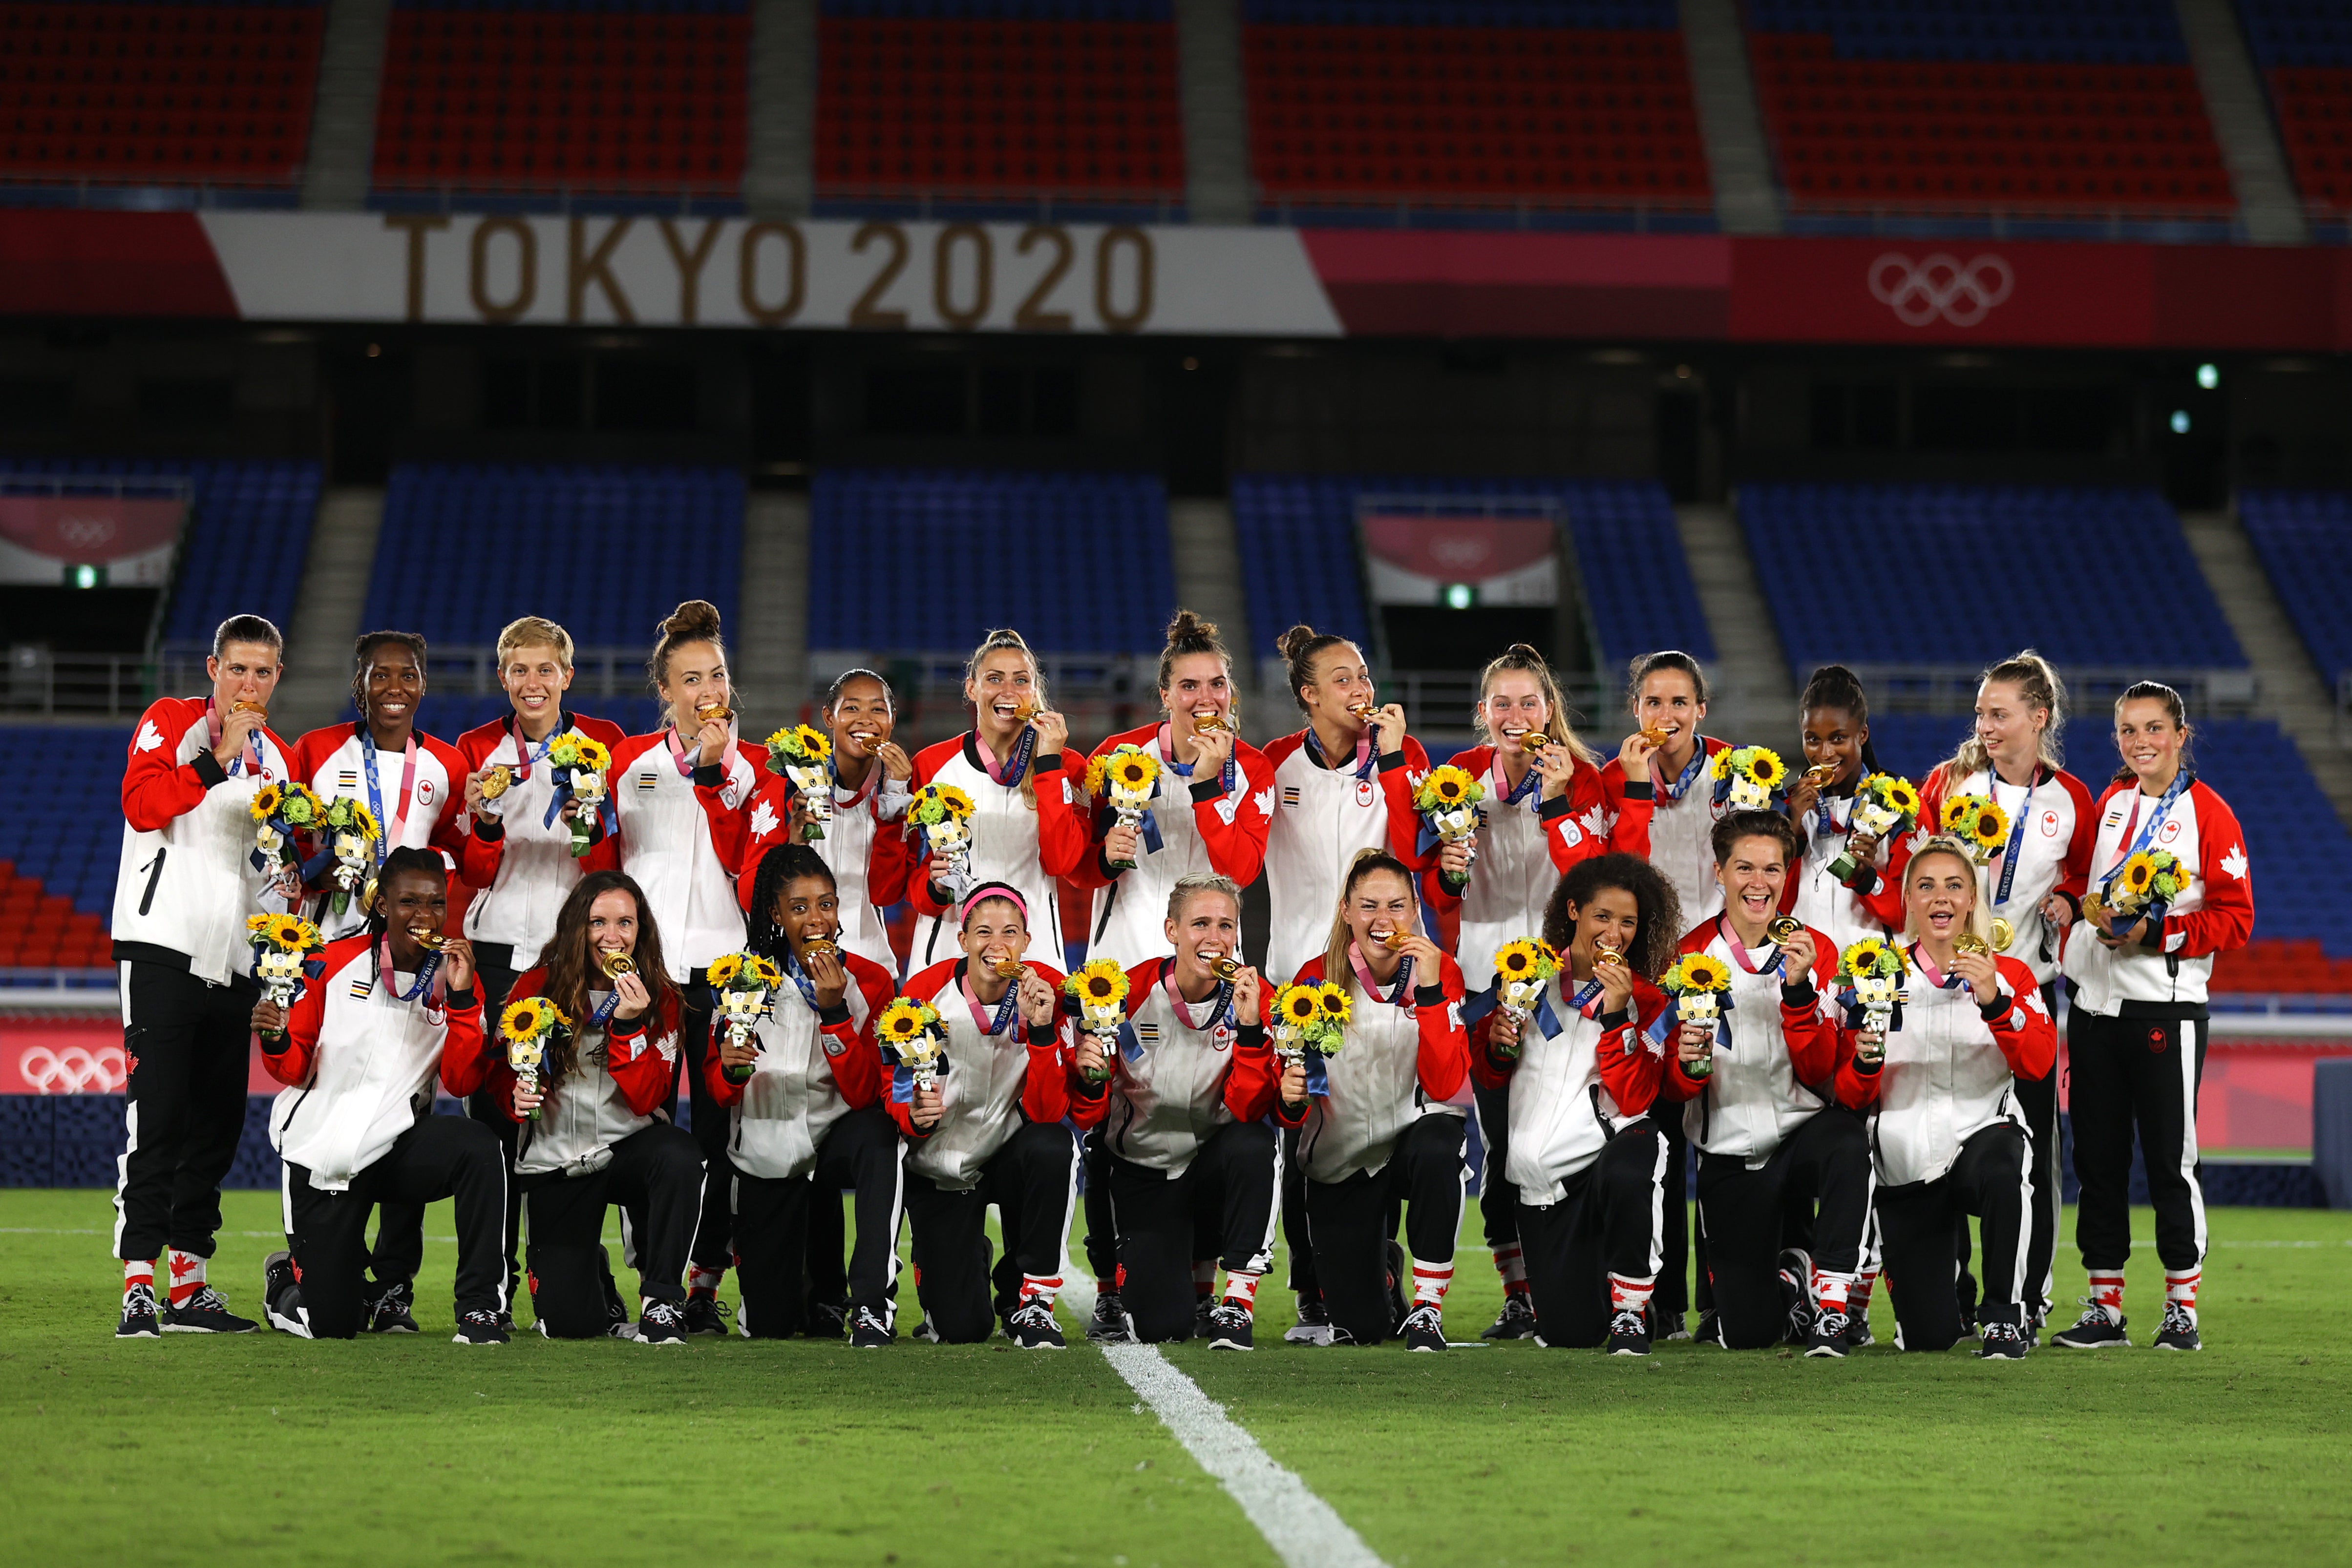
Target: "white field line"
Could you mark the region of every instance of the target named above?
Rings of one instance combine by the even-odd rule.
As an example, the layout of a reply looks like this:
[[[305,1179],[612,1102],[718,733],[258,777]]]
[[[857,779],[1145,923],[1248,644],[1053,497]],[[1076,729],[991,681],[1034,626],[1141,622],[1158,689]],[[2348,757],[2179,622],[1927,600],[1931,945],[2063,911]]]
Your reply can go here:
[[[1166,1360],[1157,1346],[1132,1344],[1097,1347],[1206,1472],[1219,1481],[1288,1568],[1386,1568],[1384,1563],[1345,1521],[1294,1472],[1277,1463],[1186,1375]],[[1066,1259],[1064,1300],[1081,1326],[1092,1314],[1096,1293],[1094,1281]]]

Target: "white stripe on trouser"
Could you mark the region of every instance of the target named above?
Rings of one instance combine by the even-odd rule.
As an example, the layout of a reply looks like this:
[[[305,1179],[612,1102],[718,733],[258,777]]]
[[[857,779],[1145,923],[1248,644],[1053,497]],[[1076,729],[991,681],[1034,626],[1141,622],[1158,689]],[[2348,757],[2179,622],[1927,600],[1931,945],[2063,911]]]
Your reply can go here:
[[[2196,1120],[2198,1092],[2198,1059],[2210,1023],[2203,1020],[2183,1020],[2179,1051],[2181,1094],[2182,1134],[2179,1160],[2180,1173],[2188,1186],[2198,1263],[2208,1252],[2207,1215],[2198,1169],[2200,1153]]]
[[[1250,1260],[1249,1269],[1262,1276],[1271,1271],[1277,1227],[1281,1218],[1283,1186],[1286,1171],[1281,1129],[1276,1126],[1274,1145],[1273,1183],[1265,1233],[1259,1249]]]
[[[1661,1131],[1652,1180],[1652,1207],[1649,1235],[1650,1244],[1648,1272],[1654,1282],[1663,1267],[1663,1218],[1664,1201],[1664,1177],[1668,1159],[1673,1148]]]
[[[496,1270],[498,1278],[498,1310],[503,1312],[511,1311],[512,1303],[509,1298],[509,1271],[503,1253],[504,1245],[503,1224],[508,1201],[507,1187],[512,1177],[508,1162],[502,1155],[498,1163],[500,1178],[498,1214],[499,1218],[501,1253]],[[519,1223],[523,1217],[519,1216]]]
[[[886,1324],[895,1328],[897,1302],[896,1288],[900,1262],[898,1243],[902,1223],[906,1145],[902,1139],[897,1143],[894,1165],[894,1189],[886,1253],[886,1278],[882,1311]],[[1068,1274],[1066,1239],[1065,1243],[1065,1276]],[[858,1241],[862,1245],[866,1239],[859,1237]]]
[[[289,1250],[294,1242],[292,1197],[293,1183],[293,1168],[289,1163],[281,1163],[281,1200],[283,1225]],[[290,1328],[277,1320],[272,1312],[272,1303],[265,1299],[263,1305],[265,1315],[270,1319],[272,1325],[300,1337],[312,1337],[309,1329],[310,1315],[307,1304],[298,1309],[299,1315],[295,1326]]]
[[[2024,1273],[2032,1239],[2035,1184],[2033,1179],[2032,1140],[2030,1129],[2025,1129],[2028,1144],[2028,1154],[2021,1167],[2021,1205],[2009,1302],[2019,1313],[2018,1322],[2022,1322],[2022,1303],[2024,1297]]]
[[[123,1192],[127,1185],[129,1158],[138,1146],[138,1102],[128,1094],[128,1085],[126,1081],[125,1119],[126,1139],[124,1150],[117,1158],[118,1179],[114,1197],[116,1215],[112,1236],[112,1249],[117,1258],[121,1256],[126,1220],[123,1206]],[[127,1038],[131,1022],[131,964],[126,960],[118,962],[118,977],[123,1028]]]

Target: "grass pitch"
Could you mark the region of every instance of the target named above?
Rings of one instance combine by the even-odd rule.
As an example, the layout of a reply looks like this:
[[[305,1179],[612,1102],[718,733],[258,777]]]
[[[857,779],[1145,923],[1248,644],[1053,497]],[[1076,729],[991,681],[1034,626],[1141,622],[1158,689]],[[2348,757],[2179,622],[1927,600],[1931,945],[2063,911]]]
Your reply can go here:
[[[429,1246],[418,1307],[422,1337],[312,1344],[273,1334],[116,1343],[106,1194],[0,1192],[0,1425],[12,1461],[2,1560],[16,1563],[635,1563],[1252,1564],[1276,1561],[1261,1536],[1097,1354],[1078,1346],[1061,1355],[909,1344],[858,1357],[832,1343],[698,1341],[673,1352],[611,1343],[476,1349],[449,1344],[451,1246]],[[2205,1353],[2039,1351],[2021,1364],[1869,1350],[1841,1364],[1666,1344],[1646,1363],[1514,1344],[1432,1355],[1283,1347],[1288,1297],[1268,1290],[1254,1355],[1171,1346],[1167,1355],[1398,1568],[1445,1563],[2097,1561],[2324,1563],[2352,1559],[2352,1213],[2216,1209],[2203,1294]],[[274,1196],[235,1193],[212,1281],[254,1312],[263,1253],[278,1246]],[[1483,1253],[1467,1249],[1447,1316],[1456,1338],[1473,1338],[1499,1303]],[[2128,1310],[2143,1347],[2158,1314],[2153,1255],[2142,1251]]]

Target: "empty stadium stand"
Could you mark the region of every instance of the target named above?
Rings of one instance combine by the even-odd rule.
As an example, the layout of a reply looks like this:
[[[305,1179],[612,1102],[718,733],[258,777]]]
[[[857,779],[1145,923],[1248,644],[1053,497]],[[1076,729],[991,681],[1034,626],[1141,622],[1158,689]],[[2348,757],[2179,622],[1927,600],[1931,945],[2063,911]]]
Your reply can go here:
[[[820,202],[866,207],[913,204],[934,213],[1059,203],[1178,214],[1183,199],[1184,164],[1175,37],[1167,0],[825,0],[822,14],[814,173]]]
[[[563,194],[692,198],[721,208],[740,202],[747,138],[749,21],[745,0],[398,0],[385,52],[374,146],[373,184],[378,203],[441,199],[455,192],[474,199]]]
[[[1483,211],[1516,222],[1610,221],[1650,226],[1712,227],[1712,194],[1675,4],[1664,0],[1244,0],[1244,57],[1254,168],[1261,210],[1291,221],[1351,221],[1374,209],[1407,210],[1415,223],[1461,221]]]
[[[853,469],[819,472],[811,489],[810,645],[816,649],[962,653],[994,627],[1015,626],[1040,653],[1156,653],[1176,600],[1164,487],[1159,477],[1140,475]],[[921,648],[908,648],[909,627],[920,627]]]
[[[2238,0],[2238,8],[2256,68],[2267,88],[2280,136],[2298,192],[2315,214],[2341,218],[2352,206],[2352,12],[2327,0]]]
[[[111,962],[105,923],[110,911],[122,832],[119,799],[131,735],[129,728],[0,727],[0,744],[27,769],[23,777],[68,782],[70,787],[18,792],[0,817],[0,967],[87,967]]]
[[[2352,493],[2248,488],[2238,495],[2239,516],[2264,570],[2324,681],[2333,689],[2352,668],[2352,628],[2346,625],[2342,611],[2352,585]]]
[[[1358,501],[1367,495],[1442,497],[1475,505],[1481,497],[1557,500],[1567,519],[1602,659],[1612,667],[1648,649],[1676,645],[1711,661],[1716,652],[1664,489],[1654,483],[1505,477],[1244,475],[1233,481],[1233,507],[1252,621],[1252,647],[1263,654],[1286,627],[1304,622],[1371,646],[1371,624],[1355,564],[1361,555],[1357,531]]]
[[[2021,218],[2207,223],[2225,230],[2236,204],[2170,0],[2093,0],[2061,7],[2017,0],[1963,5],[1948,0],[1750,0],[1746,11],[1758,100],[1792,215],[1856,219],[1874,214],[1992,214]]]
[[[648,648],[660,621],[683,599],[709,598],[731,624],[741,558],[744,481],[734,468],[403,464],[393,470],[363,618],[366,626],[414,629],[436,644],[487,648],[514,617],[562,605],[565,623],[580,648]]]
[[[310,129],[324,11],[318,0],[221,0],[207,5],[147,0],[0,4],[0,184],[39,187],[206,187],[289,203],[299,180]]]
[[[1800,683],[1820,663],[1981,666],[2031,645],[2061,664],[2167,671],[2242,668],[2246,662],[2169,507],[2155,489],[1907,485],[1749,484],[1739,489],[1738,512],[1784,651]],[[2003,587],[2000,593],[1945,591],[1957,582]]]

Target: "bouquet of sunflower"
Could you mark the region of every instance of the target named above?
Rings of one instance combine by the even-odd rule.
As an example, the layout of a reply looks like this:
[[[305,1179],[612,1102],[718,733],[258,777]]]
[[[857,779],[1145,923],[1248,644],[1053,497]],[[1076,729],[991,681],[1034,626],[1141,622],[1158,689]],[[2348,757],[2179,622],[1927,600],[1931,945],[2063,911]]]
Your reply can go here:
[[[1850,821],[1853,832],[1866,834],[1884,841],[1892,835],[1907,831],[1916,822],[1922,803],[1915,787],[1905,778],[1877,771],[1864,778],[1856,788]],[[1861,868],[1849,851],[1843,850],[1829,867],[1831,876],[1843,883]]]
[[[745,951],[723,956],[711,963],[706,971],[707,982],[715,998],[730,1041],[738,1044],[752,1038],[757,1020],[772,1013],[772,994],[783,982],[782,972],[773,961],[761,954]],[[730,1082],[746,1082],[755,1070],[748,1065],[725,1069]]]
[[[1484,820],[1478,804],[1486,797],[1486,787],[1465,769],[1449,764],[1433,768],[1414,792],[1414,805],[1423,819],[1423,850],[1433,843],[1453,843],[1472,838]]]
[[[499,1021],[508,1065],[523,1089],[537,1092],[547,1043],[559,1030],[570,1029],[572,1021],[546,997],[530,997],[508,1004]],[[536,1106],[527,1113],[530,1120],[540,1120],[541,1111]]]
[[[1559,954],[1550,945],[1539,937],[1517,939],[1503,946],[1494,956],[1499,988],[1497,1007],[1522,1027],[1531,1016],[1542,997],[1544,987],[1559,974],[1560,967]],[[1513,1045],[1507,1053],[1516,1055],[1518,1048]]]
[[[1901,999],[1905,961],[1898,949],[1883,940],[1872,936],[1853,943],[1843,950],[1836,973],[1852,999],[1851,1006],[1861,1011],[1861,1029],[1883,1035],[1892,1029]],[[1883,1054],[1883,1041],[1870,1049],[1865,1060],[1875,1061]]]
[[[1676,1020],[1718,1027],[1724,1012],[1732,1007],[1730,969],[1722,960],[1704,952],[1684,954],[1658,980],[1660,989],[1675,998]],[[1684,1069],[1690,1077],[1704,1078],[1712,1073],[1712,1054]]]
[[[1716,754],[1711,768],[1715,804],[1733,810],[1776,810],[1786,786],[1787,767],[1776,752],[1761,745],[1726,749]]]
[[[2003,846],[2009,834],[2009,821],[2003,810],[1987,795],[1960,794],[1945,800],[1938,822],[1943,832],[1958,839],[1969,850],[1977,864],[1983,865]]]
[[[929,1004],[902,995],[893,999],[877,1019],[877,1035],[886,1064],[907,1072],[911,1089],[931,1089],[947,1069],[943,1052],[945,1030],[940,1013]]]
[[[1311,1056],[1325,1058],[1337,1054],[1344,1043],[1344,1030],[1350,1018],[1351,1005],[1344,988],[1328,981],[1318,983],[1296,982],[1280,989],[1274,1001],[1274,1048],[1284,1061],[1303,1061]]]
[[[1085,780],[1090,796],[1108,800],[1120,826],[1149,828],[1150,804],[1156,792],[1160,768],[1157,756],[1130,742],[1089,761]],[[1133,860],[1106,862],[1118,869],[1132,869]],[[1153,848],[1157,848],[1157,832],[1150,832]]]
[[[333,890],[329,905],[335,915],[344,914],[353,895],[366,881],[376,862],[381,829],[368,808],[354,797],[338,797],[325,806],[320,826],[330,843],[334,863]]]
[[[304,988],[303,981],[319,977],[324,964],[313,956],[323,949],[324,940],[315,925],[289,915],[259,915],[249,917],[247,923],[247,938],[255,949],[254,975],[267,999],[282,1009],[289,1008]]]
[[[1064,980],[1063,989],[1077,1007],[1081,1027],[1087,1033],[1096,1037],[1108,1062],[1117,1049],[1115,1041],[1126,1019],[1125,1002],[1130,991],[1128,977],[1114,961],[1097,958],[1090,960]],[[1108,1065],[1098,1072],[1090,1070],[1086,1075],[1089,1082],[1106,1082],[1110,1072]]]
[[[567,731],[550,747],[546,759],[551,770],[551,798],[542,826],[551,825],[568,804],[576,801],[581,809],[571,817],[572,853],[577,858],[587,854],[594,842],[591,819],[609,811],[607,774],[611,766],[610,753],[601,743],[576,731]],[[614,825],[608,818],[604,825],[609,833]]]
[[[303,861],[296,835],[319,831],[327,810],[310,788],[296,780],[284,783],[267,782],[256,793],[247,810],[256,825],[255,846],[249,857],[254,869],[283,876],[290,872],[299,882]]]
[[[766,738],[768,770],[784,777],[800,795],[804,841],[822,840],[832,819],[834,800],[829,763],[832,748],[826,735],[810,726],[803,724],[778,729]]]
[[[2171,904],[2186,893],[2193,878],[2188,867],[2169,851],[2156,849],[2134,852],[2085,905],[2084,915],[2097,921],[2113,935],[2120,935],[2143,916],[2153,925],[2160,925]]]
[[[972,840],[971,821],[974,808],[971,798],[955,785],[932,782],[916,791],[906,817],[909,829],[917,834],[919,852],[929,854],[937,863],[935,878],[960,896],[969,880],[969,863]]]

